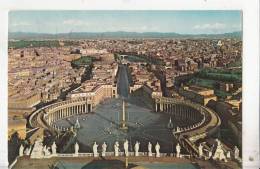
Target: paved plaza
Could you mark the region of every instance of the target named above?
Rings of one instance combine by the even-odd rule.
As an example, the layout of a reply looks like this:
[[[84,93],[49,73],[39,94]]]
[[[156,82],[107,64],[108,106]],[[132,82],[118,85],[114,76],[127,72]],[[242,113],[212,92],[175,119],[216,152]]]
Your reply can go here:
[[[57,120],[55,123],[56,126],[69,127],[75,124],[78,117],[80,128],[77,133],[77,141],[80,146],[80,152],[92,152],[92,147],[95,141],[99,145],[98,149],[101,150],[101,146],[105,141],[108,146],[106,151],[114,151],[114,142],[119,141],[121,151],[123,151],[123,143],[126,138],[129,142],[129,151],[134,151],[133,147],[136,141],[140,142],[140,151],[146,152],[149,140],[153,146],[158,142],[161,146],[160,151],[164,153],[174,153],[177,142],[173,136],[171,130],[167,128],[170,118],[172,118],[173,127],[182,126],[192,122],[181,121],[177,120],[165,113],[159,113],[150,109],[140,96],[134,96],[128,93],[128,86],[129,86],[126,66],[121,65],[120,67],[118,76],[119,98],[106,99],[94,109],[94,113],[79,115],[64,119]],[[120,122],[122,118],[122,108],[123,98],[126,102],[126,118],[128,131],[120,130]]]
[[[123,143],[126,138],[130,144],[129,150],[133,152],[133,147],[136,141],[138,141],[141,143],[140,150],[147,152],[147,145],[149,140],[154,146],[158,141],[161,146],[161,152],[175,152],[176,141],[173,136],[171,132],[167,127],[168,121],[169,123],[170,116],[165,113],[156,113],[145,107],[140,98],[136,97],[131,97],[126,100],[126,117],[128,129],[127,132],[119,129],[120,122],[122,109],[122,99],[108,99],[103,102],[94,109],[94,113],[90,114],[86,114],[75,116],[65,119],[61,119],[55,122],[55,125],[60,126],[68,127],[75,124],[77,117],[79,120],[80,128],[77,134],[77,140],[79,143],[79,145],[84,145],[84,147],[81,146],[80,151],[85,150],[83,151],[92,152],[92,146],[95,141],[101,146],[97,147],[100,149],[104,141],[108,144],[108,151],[113,151],[113,146],[115,141],[119,141],[120,145],[121,151],[123,150]],[[181,126],[185,125],[180,121],[177,121],[172,118],[173,126]]]

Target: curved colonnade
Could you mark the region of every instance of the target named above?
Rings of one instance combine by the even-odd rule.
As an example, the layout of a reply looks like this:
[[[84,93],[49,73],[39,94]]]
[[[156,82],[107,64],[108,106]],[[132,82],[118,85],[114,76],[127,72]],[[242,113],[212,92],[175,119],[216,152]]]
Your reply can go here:
[[[212,110],[208,108],[198,104],[185,100],[180,100],[172,98],[162,97],[160,98],[156,98],[155,101],[155,107],[157,112],[163,112],[171,114],[176,117],[182,119],[194,119],[199,122],[197,122],[193,125],[180,128],[178,132],[174,131],[173,132],[174,135],[179,141],[186,150],[191,154],[197,156],[198,154],[198,148],[195,144],[195,142],[199,139],[204,138],[207,136],[212,134],[217,131],[221,123],[221,121],[217,114]],[[186,107],[191,107],[189,108]]]
[[[161,97],[155,99],[155,106],[156,112],[163,112],[169,114],[175,118],[173,119],[182,120],[188,120],[195,121],[195,123],[191,125],[187,125],[183,127],[178,127],[172,131],[174,132],[172,133],[180,133],[195,129],[199,127],[205,123],[206,119],[206,113],[202,108],[202,106],[186,101],[175,99],[173,98]]]
[[[156,112],[164,112],[172,115],[175,119],[186,120],[192,120],[197,122],[189,126],[179,127],[178,133],[184,133],[190,137],[192,141],[199,139],[198,134],[199,132],[201,136],[205,132],[209,132],[206,128],[212,128],[216,127],[220,125],[220,120],[216,113],[209,109],[205,107],[195,103],[188,101],[165,97],[155,98],[155,108]],[[46,128],[51,127],[56,130],[68,130],[63,128],[58,128],[57,126],[53,125],[55,121],[74,115],[88,113],[92,111],[93,105],[90,98],[77,98],[79,99],[68,100],[59,102],[49,105],[37,110],[31,115],[29,119],[29,123],[33,128],[38,127],[42,127]],[[199,129],[199,131],[194,131],[195,129]],[[193,136],[195,132],[197,137]]]
[[[58,131],[63,131],[68,130],[68,128],[64,128],[58,127],[54,125],[54,122],[60,119],[66,118],[74,115],[83,114],[87,113],[92,112],[93,106],[92,101],[88,98],[77,98],[79,99],[68,100],[55,103],[44,107],[36,111],[30,116],[29,121],[30,126],[34,128],[36,127],[40,127],[48,129],[50,129]]]
[[[194,143],[199,139],[204,138],[209,135],[213,133],[217,130],[221,123],[220,119],[215,112],[210,109],[198,104],[188,101],[180,100],[172,98],[160,97],[155,99],[155,108],[156,112],[162,112],[170,114],[176,119],[185,120],[192,120],[197,122],[191,125],[186,126],[173,129],[173,134],[188,152],[193,155],[198,155],[198,148]],[[88,98],[77,98],[79,99],[68,100],[59,102],[49,105],[37,110],[30,116],[29,120],[29,124],[34,128],[39,127],[48,129],[54,131],[65,131],[70,129],[68,128],[54,126],[54,122],[60,119],[75,115],[87,113],[91,112],[93,107],[92,101]]]

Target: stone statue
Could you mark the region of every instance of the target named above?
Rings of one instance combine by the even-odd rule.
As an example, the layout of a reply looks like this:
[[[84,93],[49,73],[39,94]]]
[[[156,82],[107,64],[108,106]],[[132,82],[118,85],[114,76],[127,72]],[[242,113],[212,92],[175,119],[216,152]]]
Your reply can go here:
[[[177,126],[176,131],[176,133],[179,133],[181,131],[180,127]]]
[[[77,119],[74,126],[75,129],[79,129],[80,128],[80,124],[78,118]]]
[[[203,155],[203,147],[201,143],[198,148],[199,150],[199,157],[201,158]]]
[[[97,150],[98,146],[96,142],[94,142],[93,149],[93,153],[94,157],[98,157],[98,153]]]
[[[173,124],[171,118],[170,116],[170,118],[167,126],[170,130],[171,129],[173,128]]]
[[[102,146],[102,156],[105,157],[107,146],[105,142],[104,142]]]
[[[46,148],[46,144],[43,149],[44,155],[45,156],[49,156],[50,154],[49,148],[47,146]]]
[[[26,149],[25,153],[28,157],[30,154],[32,146],[28,146],[30,147]]]
[[[229,150],[226,155],[226,157],[230,159],[231,158],[231,154]]]
[[[44,157],[44,153],[43,148],[42,139],[39,137],[37,137],[34,143],[34,145],[30,156],[31,158],[35,158],[40,159]]]
[[[208,153],[209,158],[208,156],[209,160],[212,156],[212,152],[211,149]]]
[[[148,146],[148,156],[152,156],[152,145],[149,141]]]
[[[119,156],[119,144],[117,140],[114,145],[114,151],[116,152],[114,152],[116,157]]]
[[[55,155],[56,155],[56,151],[57,147],[55,141],[54,141],[51,147],[52,151],[52,154]]]
[[[19,155],[21,158],[24,154],[24,145],[23,147],[22,143],[19,149]]]
[[[177,143],[176,148],[177,158],[181,158],[180,157],[181,145],[180,147],[179,143]]]
[[[217,139],[216,138],[217,146],[215,153],[213,157],[214,160],[219,159],[217,160],[222,160],[226,162],[227,162],[224,152],[223,148],[222,147],[221,142]]]
[[[136,141],[134,148],[135,150],[135,156],[139,156],[139,150],[140,142]]]
[[[78,156],[79,148],[79,146],[77,142],[76,142],[74,146],[75,150],[75,155]]]
[[[158,142],[157,143],[155,146],[156,153],[156,157],[160,157],[160,146]]]
[[[239,159],[239,150],[237,146],[235,146],[234,149],[234,157],[235,159]]]
[[[128,149],[129,145],[128,144],[128,140],[126,139],[124,143],[124,149],[126,158],[127,157],[129,153],[128,154]]]
[[[207,159],[210,159],[211,158],[213,153],[212,153],[214,146],[214,144],[213,144],[210,149],[209,151],[208,149],[208,155]]]

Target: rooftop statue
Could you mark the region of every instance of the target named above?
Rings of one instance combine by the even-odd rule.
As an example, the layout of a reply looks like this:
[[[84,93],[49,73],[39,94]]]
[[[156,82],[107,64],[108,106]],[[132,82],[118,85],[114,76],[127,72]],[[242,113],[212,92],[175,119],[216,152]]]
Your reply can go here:
[[[128,140],[126,139],[124,143],[124,149],[126,158],[127,157],[129,153],[128,150],[129,145],[128,144]]]
[[[102,144],[102,156],[104,157],[106,153],[107,145],[105,142]]]
[[[158,142],[157,143],[155,146],[156,156],[156,157],[160,157],[160,146]]]
[[[135,156],[139,156],[139,152],[140,142],[136,141],[134,148],[135,150]]]
[[[148,146],[148,156],[152,156],[152,145],[149,141]]]
[[[93,153],[94,157],[98,157],[98,153],[97,150],[98,146],[96,142],[94,142],[93,149]]]

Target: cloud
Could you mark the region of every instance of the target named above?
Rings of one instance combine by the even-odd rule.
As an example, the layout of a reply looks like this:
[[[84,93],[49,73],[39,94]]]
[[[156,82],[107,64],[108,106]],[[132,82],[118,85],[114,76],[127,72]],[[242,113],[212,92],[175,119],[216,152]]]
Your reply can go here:
[[[12,27],[25,26],[31,26],[32,24],[28,22],[15,22],[11,24]]]
[[[81,26],[87,26],[90,24],[81,20],[70,19],[68,20],[64,20],[63,23],[64,25],[68,25]]]
[[[206,24],[196,25],[192,28],[194,29],[201,30],[214,30],[223,29],[227,28],[227,25],[226,24],[215,22],[217,23],[213,23],[209,24],[210,23]]]
[[[241,24],[233,24],[231,27],[231,28],[241,30],[242,27]]]

